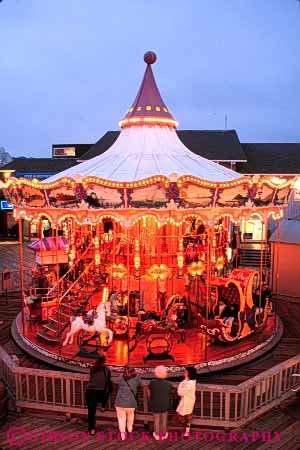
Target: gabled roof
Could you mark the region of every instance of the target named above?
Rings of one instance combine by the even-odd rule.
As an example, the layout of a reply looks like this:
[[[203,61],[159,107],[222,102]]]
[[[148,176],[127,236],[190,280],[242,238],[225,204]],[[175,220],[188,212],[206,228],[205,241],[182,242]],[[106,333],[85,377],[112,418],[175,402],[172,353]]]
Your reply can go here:
[[[300,174],[300,143],[251,143],[249,144],[242,144],[242,147],[246,156],[247,162],[246,164],[239,164],[238,169],[241,173],[252,174]]]
[[[49,173],[54,173],[59,172],[71,167],[77,163],[76,159],[64,158],[59,159],[43,158],[30,158],[20,157],[14,159],[9,163],[1,167],[1,171],[12,170],[18,172],[31,173],[29,172],[36,173],[40,172]]]
[[[195,153],[205,158],[215,161],[246,161],[246,156],[241,145],[237,134],[235,130],[179,130],[177,132],[178,136],[185,146]]]
[[[185,146],[194,153],[210,160],[215,161],[246,161],[246,156],[240,143],[237,134],[235,130],[177,130],[176,132],[178,137]],[[93,145],[90,148],[87,152],[82,155],[81,160],[85,160],[90,159],[103,153],[111,147],[117,139],[120,133],[119,131],[108,131]]]

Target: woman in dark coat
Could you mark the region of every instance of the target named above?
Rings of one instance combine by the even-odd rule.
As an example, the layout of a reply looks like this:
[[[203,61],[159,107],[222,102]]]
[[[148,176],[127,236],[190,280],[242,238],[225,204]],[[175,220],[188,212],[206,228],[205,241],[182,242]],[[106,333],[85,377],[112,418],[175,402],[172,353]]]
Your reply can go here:
[[[111,373],[108,367],[104,366],[106,361],[105,356],[99,356],[99,357],[94,365],[91,369],[90,374],[90,379],[86,391],[86,401],[88,409],[88,424],[89,432],[92,436],[96,434],[95,422],[95,418],[96,414],[97,404],[100,403],[103,411],[106,407],[109,395],[112,391]]]

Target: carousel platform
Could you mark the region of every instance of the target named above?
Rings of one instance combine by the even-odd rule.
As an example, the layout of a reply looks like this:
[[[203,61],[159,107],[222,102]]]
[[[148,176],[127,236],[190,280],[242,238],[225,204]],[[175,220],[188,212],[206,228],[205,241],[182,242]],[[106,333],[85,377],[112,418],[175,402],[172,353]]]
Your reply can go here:
[[[123,366],[129,363],[135,367],[144,377],[151,376],[154,368],[158,364],[166,364],[175,377],[181,375],[186,365],[195,365],[199,374],[209,374],[248,363],[271,351],[279,342],[283,334],[284,328],[280,318],[274,315],[270,315],[264,328],[242,340],[231,343],[217,343],[204,335],[196,328],[185,329],[184,342],[180,342],[179,336],[174,335],[170,353],[171,359],[149,360],[145,341],[139,342],[135,350],[128,355],[128,339],[124,337],[116,337],[106,352],[107,363],[115,373],[120,372]],[[88,355],[81,354],[76,338],[72,345],[60,346],[47,343],[38,338],[37,333],[41,325],[30,322],[25,315],[24,326],[21,311],[12,324],[11,332],[14,340],[23,351],[45,363],[63,370],[73,371],[86,373],[94,362],[96,354],[95,350]]]

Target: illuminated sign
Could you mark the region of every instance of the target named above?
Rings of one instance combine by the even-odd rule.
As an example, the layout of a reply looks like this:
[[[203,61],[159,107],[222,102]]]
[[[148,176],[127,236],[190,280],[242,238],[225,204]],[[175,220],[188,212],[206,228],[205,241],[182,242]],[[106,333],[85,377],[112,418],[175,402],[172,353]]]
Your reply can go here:
[[[5,200],[1,200],[0,205],[0,209],[3,210],[13,210],[13,208],[14,208],[12,204],[10,204]]]

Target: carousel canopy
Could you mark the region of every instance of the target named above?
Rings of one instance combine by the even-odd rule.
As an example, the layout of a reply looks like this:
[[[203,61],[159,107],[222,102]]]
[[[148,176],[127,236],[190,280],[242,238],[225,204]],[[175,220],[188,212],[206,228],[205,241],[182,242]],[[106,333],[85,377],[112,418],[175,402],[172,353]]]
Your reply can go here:
[[[144,57],[147,66],[141,86],[135,99],[125,116],[120,122],[121,132],[115,143],[104,153],[96,157],[57,174],[44,181],[48,183],[67,177],[78,179],[82,177],[92,176],[114,181],[125,181],[129,182],[140,180],[157,175],[169,176],[174,174],[178,176],[189,175],[213,182],[224,182],[240,178],[240,174],[193,153],[181,142],[176,133],[175,129],[178,125],[163,101],[155,81],[151,66],[156,60],[156,55],[152,52],[147,52]]]
[[[66,238],[61,236],[62,237],[58,237],[57,245],[56,242],[56,238],[52,237],[49,237],[38,240],[31,243],[28,247],[33,250],[36,251],[52,251],[56,250],[56,244],[59,251],[60,250],[64,250],[67,244],[68,244],[68,240]]]

